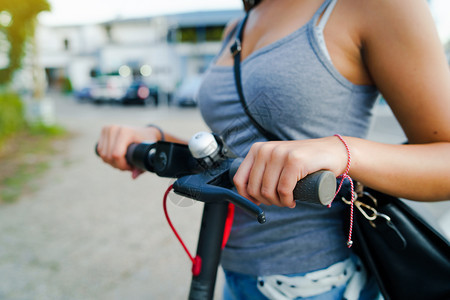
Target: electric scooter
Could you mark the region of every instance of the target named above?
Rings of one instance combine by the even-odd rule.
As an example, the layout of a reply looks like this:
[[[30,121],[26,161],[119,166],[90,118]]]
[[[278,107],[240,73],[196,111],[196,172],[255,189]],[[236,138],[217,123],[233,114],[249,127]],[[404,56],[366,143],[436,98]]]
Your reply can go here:
[[[262,208],[237,193],[234,188],[232,179],[243,159],[236,157],[224,143],[220,137],[214,134],[205,132],[199,132],[193,136],[187,145],[162,141],[152,143],[130,144],[126,154],[127,162],[131,165],[142,170],[154,173],[161,177],[177,178],[173,185],[173,190],[176,194],[205,203],[199,235],[196,256],[191,258],[193,262],[191,286],[188,299],[195,300],[208,300],[213,298],[215,283],[223,244],[224,232],[231,207],[230,203],[252,216],[261,224],[266,223],[266,215]],[[336,179],[333,173],[329,171],[318,171],[307,176],[298,182],[293,192],[294,199],[327,206],[334,199],[336,188]]]

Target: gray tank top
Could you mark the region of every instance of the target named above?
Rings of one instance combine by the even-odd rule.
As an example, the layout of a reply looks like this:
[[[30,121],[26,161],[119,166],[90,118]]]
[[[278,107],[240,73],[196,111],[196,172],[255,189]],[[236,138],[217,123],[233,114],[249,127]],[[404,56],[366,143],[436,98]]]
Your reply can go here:
[[[298,140],[331,136],[337,133],[345,136],[365,137],[369,128],[371,112],[378,93],[375,87],[355,85],[342,76],[331,63],[321,44],[321,31],[315,26],[319,17],[332,0],[326,0],[308,23],[289,35],[252,53],[241,64],[243,90],[250,112],[261,125],[285,140]],[[222,255],[222,265],[225,269],[246,274],[261,275],[288,274],[302,273],[324,268],[349,256],[349,251],[346,246],[346,233],[343,227],[348,221],[348,208],[336,201],[331,208],[310,204],[298,203],[295,209],[263,205],[268,221],[263,225],[258,224],[254,218],[237,209],[230,237]],[[266,140],[252,124],[242,107],[235,85],[233,67],[229,66],[218,66],[213,63],[207,71],[198,93],[200,109],[204,119],[212,131],[222,136],[227,144],[236,155],[245,156],[254,142]]]

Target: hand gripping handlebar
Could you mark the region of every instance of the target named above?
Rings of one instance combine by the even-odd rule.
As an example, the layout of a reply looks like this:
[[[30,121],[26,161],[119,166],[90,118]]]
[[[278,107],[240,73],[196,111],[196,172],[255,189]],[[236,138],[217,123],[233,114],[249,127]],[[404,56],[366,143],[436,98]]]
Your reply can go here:
[[[178,178],[173,186],[174,192],[192,199],[204,202],[229,201],[255,217],[261,223],[265,223],[265,215],[261,207],[243,197],[233,190],[233,183],[232,179],[242,161],[242,158],[224,159],[213,167],[207,169],[196,159],[190,153],[188,146],[180,144],[165,142],[159,142],[150,144],[130,144],[126,156],[129,164],[141,169],[153,172],[162,177]],[[293,192],[295,200],[318,204],[327,205],[333,200],[336,188],[336,180],[334,174],[329,171],[318,171],[307,176],[298,182]]]

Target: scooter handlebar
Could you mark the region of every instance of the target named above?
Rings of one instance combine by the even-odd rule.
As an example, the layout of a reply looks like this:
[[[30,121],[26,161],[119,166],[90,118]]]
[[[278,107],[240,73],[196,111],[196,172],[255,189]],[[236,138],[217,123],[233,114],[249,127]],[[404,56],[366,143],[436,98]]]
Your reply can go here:
[[[299,181],[297,183],[293,191],[293,195],[295,200],[305,202],[326,205],[330,204],[333,201],[336,189],[336,179],[334,175],[331,171],[321,170],[308,175]],[[231,182],[240,165],[243,160],[242,158],[237,158],[231,163],[229,174]]]
[[[141,169],[156,173],[159,176],[164,177],[179,178],[174,185],[174,191],[178,193],[196,200],[207,202],[213,201],[220,196],[233,203],[239,206],[251,214],[257,216],[258,220],[262,223],[264,213],[260,207],[231,190],[234,176],[243,160],[243,158],[230,159],[225,161],[215,169],[207,170],[203,169],[191,155],[186,145],[165,142],[132,144],[127,149],[126,157],[129,164]],[[293,191],[294,199],[298,201],[324,205],[331,203],[334,197],[336,188],[336,179],[334,175],[331,171],[319,171],[308,175],[299,181]]]

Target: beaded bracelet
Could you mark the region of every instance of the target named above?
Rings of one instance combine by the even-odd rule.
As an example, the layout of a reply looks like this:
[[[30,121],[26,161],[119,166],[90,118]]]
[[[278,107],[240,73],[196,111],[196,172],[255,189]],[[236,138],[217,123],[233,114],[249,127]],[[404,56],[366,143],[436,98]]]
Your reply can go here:
[[[165,137],[164,133],[160,127],[156,125],[152,124],[148,124],[147,127],[151,127],[157,129],[159,131],[160,135],[161,136],[160,141],[165,141]]]

